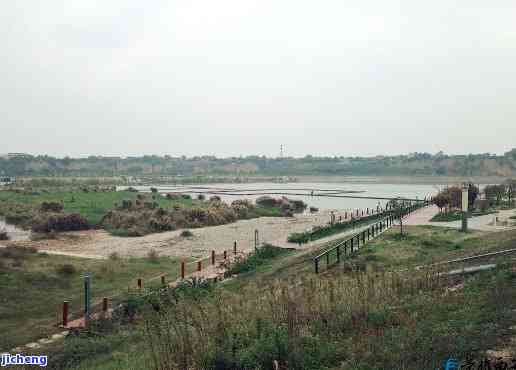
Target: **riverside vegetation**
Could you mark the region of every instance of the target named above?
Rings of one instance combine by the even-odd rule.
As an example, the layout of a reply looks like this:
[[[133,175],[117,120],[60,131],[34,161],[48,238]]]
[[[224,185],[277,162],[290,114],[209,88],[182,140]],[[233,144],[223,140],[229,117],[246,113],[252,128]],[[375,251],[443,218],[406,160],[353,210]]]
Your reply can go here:
[[[314,276],[306,255],[295,253],[277,256],[222,285],[193,281],[171,291],[152,294],[147,298],[132,295],[127,301],[131,308],[131,325],[121,314],[115,322],[98,324],[78,337],[70,337],[55,347],[51,366],[78,370],[151,369],[334,369],[400,369],[413,370],[441,368],[445,360],[451,356],[461,359],[483,357],[485,350],[497,347],[515,323],[516,275],[513,261],[500,257],[497,269],[476,274],[456,277],[444,277],[434,269],[412,269],[419,264],[440,261],[482,251],[502,250],[516,241],[516,232],[491,233],[473,232],[466,235],[450,229],[408,226],[403,237],[394,230],[389,230],[342,264],[322,275]]]
[[[0,172],[16,176],[175,176],[180,182],[187,176],[191,182],[199,178],[211,176],[297,176],[305,175],[312,176],[412,176],[417,175],[444,176],[516,176],[516,147],[502,155],[484,154],[450,155],[440,152],[435,154],[425,153],[415,153],[391,156],[361,157],[319,157],[308,155],[302,158],[285,157],[281,158],[268,158],[264,156],[255,156],[224,158],[217,158],[213,156],[180,157],[162,156],[148,156],[124,158],[114,157],[91,156],[87,158],[55,158],[47,156],[35,156],[27,155],[10,158],[0,158]]]
[[[110,187],[95,187],[72,188],[68,191],[14,190],[0,191],[0,214],[8,222],[39,233],[81,230],[92,228],[103,228],[118,236],[141,236],[151,233],[175,230],[179,228],[193,228],[225,224],[241,219],[247,219],[265,216],[290,216],[300,208],[307,208],[304,203],[283,198],[279,200],[272,199],[272,203],[263,199],[254,204],[246,200],[236,200],[229,205],[221,201],[219,197],[193,199],[187,194],[170,193],[165,197],[157,193],[144,194],[130,189],[126,191],[115,191]]]

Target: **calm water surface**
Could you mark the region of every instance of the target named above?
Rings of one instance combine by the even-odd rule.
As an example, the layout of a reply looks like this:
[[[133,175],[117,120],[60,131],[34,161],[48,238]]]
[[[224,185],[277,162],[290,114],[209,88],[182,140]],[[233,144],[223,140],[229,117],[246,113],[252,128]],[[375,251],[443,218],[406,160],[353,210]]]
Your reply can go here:
[[[236,191],[244,191],[247,193],[270,192],[284,192],[287,197],[302,200],[310,206],[316,207],[322,210],[347,210],[367,208],[375,208],[379,203],[382,207],[386,202],[385,200],[318,197],[313,197],[309,195],[312,188],[316,194],[318,189],[360,192],[346,195],[359,196],[387,197],[391,198],[400,197],[417,199],[421,199],[435,195],[438,191],[438,187],[433,185],[413,184],[352,184],[348,183],[344,184],[326,183],[288,183],[284,184],[272,183],[247,183],[245,184],[217,184],[185,186],[155,186],[160,193],[164,193],[177,191],[189,194],[195,197],[198,195],[194,193],[189,193],[189,190],[202,190],[211,189],[215,191],[222,189],[233,189]],[[261,195],[222,195],[218,194],[223,201],[230,202],[237,199],[251,199],[253,201]],[[149,191],[149,186],[135,187],[142,191]],[[306,193],[306,196],[294,195],[288,196],[293,193]],[[280,197],[280,195],[274,195],[274,197]]]

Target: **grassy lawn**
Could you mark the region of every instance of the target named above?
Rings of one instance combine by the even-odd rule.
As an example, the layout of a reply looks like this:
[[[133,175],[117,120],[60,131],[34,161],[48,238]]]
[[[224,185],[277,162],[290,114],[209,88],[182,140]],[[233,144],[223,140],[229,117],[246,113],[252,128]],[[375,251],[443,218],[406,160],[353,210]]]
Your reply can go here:
[[[60,322],[60,311],[63,300],[69,300],[72,314],[82,310],[83,284],[82,275],[86,272],[92,273],[92,297],[94,302],[98,302],[102,297],[114,295],[127,290],[129,286],[135,288],[137,277],[148,278],[154,277],[164,273],[171,274],[170,280],[175,280],[179,274],[179,263],[175,260],[163,257],[156,260],[141,259],[93,260],[30,252],[8,249],[0,249],[0,333],[0,349],[8,350],[16,345],[25,344],[31,341],[43,338],[57,330],[56,323]],[[63,265],[73,265],[72,272],[63,272]]]
[[[0,191],[0,215],[2,212],[2,201],[14,204],[19,203],[32,206],[37,207],[43,202],[61,202],[64,206],[64,212],[71,213],[79,213],[86,218],[91,225],[97,225],[104,215],[114,208],[116,203],[120,204],[124,200],[135,200],[138,193],[128,191],[96,192],[56,192],[27,194],[10,191]],[[190,199],[178,199],[171,200],[161,196],[156,196],[155,200],[163,209],[172,209],[173,205],[181,204],[185,206],[202,205],[202,202]]]
[[[430,221],[433,222],[446,222],[457,221],[462,220],[462,213],[457,211],[452,211],[454,212],[445,212],[436,214]],[[496,209],[491,211],[479,212],[481,211],[470,213],[472,212],[468,213],[468,218],[470,218],[480,216],[497,213]]]
[[[516,277],[514,260],[504,256],[498,269],[461,277],[435,279],[424,271],[416,272],[410,268],[420,264],[452,259],[477,253],[505,249],[516,241],[516,231],[497,233],[460,233],[455,230],[432,227],[406,227],[406,236],[402,237],[394,230],[388,231],[347,260],[359,268],[361,264],[371,265],[364,273],[336,267],[324,274],[315,275],[310,261],[311,253],[290,252],[254,265],[244,273],[219,285],[202,295],[185,296],[160,315],[144,310],[143,317],[159,324],[149,332],[142,321],[132,325],[67,340],[55,345],[53,358],[61,364],[57,368],[71,368],[79,370],[154,369],[153,361],[155,357],[179,359],[176,355],[186,353],[192,368],[218,368],[269,369],[273,360],[296,365],[288,368],[311,369],[372,370],[395,369],[415,370],[442,368],[444,360],[452,356],[464,361],[468,357],[482,359],[486,350],[499,348],[502,341],[508,344],[511,326],[516,325]],[[159,337],[170,345],[165,352],[151,351],[150,342],[157,339],[155,330],[163,331],[168,322],[181,323],[186,314],[192,330],[184,333],[173,331],[172,337]],[[463,282],[463,288],[450,292],[445,289]]]
[[[398,229],[391,229],[376,239],[369,242],[355,254],[347,258],[342,266],[346,268],[355,267],[362,267],[368,264],[385,269],[408,268],[450,260],[466,256],[513,248],[516,242],[516,230],[493,233],[474,231],[463,233],[455,229],[432,226],[409,226],[405,228],[405,235],[401,236]]]

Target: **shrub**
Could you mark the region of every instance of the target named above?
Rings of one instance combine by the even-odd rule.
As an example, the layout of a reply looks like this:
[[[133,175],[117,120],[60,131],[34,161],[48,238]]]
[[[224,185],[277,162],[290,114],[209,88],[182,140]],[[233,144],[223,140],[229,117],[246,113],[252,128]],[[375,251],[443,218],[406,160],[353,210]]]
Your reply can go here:
[[[316,207],[311,206],[310,208],[310,212],[313,213],[315,213],[319,211],[320,210]]]
[[[288,253],[287,249],[277,247],[269,244],[265,244],[264,246],[260,248],[256,251],[251,254],[246,258],[238,261],[234,264],[229,273],[236,274],[242,273],[254,270],[259,266],[265,264],[269,260]]]
[[[151,187],[150,190],[152,193],[157,193],[158,191],[158,189],[154,187]]]
[[[52,215],[35,222],[32,227],[32,231],[37,232],[44,233],[48,233],[52,231],[62,232],[63,231],[74,231],[85,230],[89,229],[89,225],[87,220],[79,214],[71,214],[63,215],[59,214],[57,215]]]
[[[0,230],[0,241],[5,241],[9,240],[9,237],[6,231],[4,230]]]
[[[116,252],[112,252],[111,254],[110,252],[109,259],[115,261],[120,259],[120,257],[118,253]]]
[[[63,208],[63,204],[56,202],[42,202],[40,206],[40,210],[43,212],[53,212],[58,213],[62,211],[64,207]]]
[[[180,237],[186,237],[184,238],[193,237],[193,233],[189,230],[185,230],[183,231],[182,231],[180,235],[182,236]]]
[[[198,200],[203,201],[206,199],[205,195],[203,194],[199,194],[197,197]]]
[[[56,272],[61,275],[74,275],[77,271],[74,265],[70,264],[64,264],[62,265],[58,265],[56,268]]]

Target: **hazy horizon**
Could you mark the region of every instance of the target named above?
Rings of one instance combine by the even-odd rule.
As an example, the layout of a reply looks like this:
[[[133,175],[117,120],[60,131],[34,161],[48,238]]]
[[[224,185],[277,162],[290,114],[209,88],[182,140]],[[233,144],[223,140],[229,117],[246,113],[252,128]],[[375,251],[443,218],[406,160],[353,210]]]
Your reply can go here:
[[[305,1],[239,0],[171,2],[56,0],[37,2],[23,0],[0,4],[0,39],[5,50],[0,61],[0,129],[0,153],[23,152],[61,157],[167,155],[234,157],[253,155],[277,157],[283,143],[285,156],[358,156],[395,155],[420,152],[455,154],[484,153],[502,154],[516,146],[516,73],[516,41],[515,2],[507,0],[491,3],[461,0],[454,2],[439,0],[432,2],[394,0],[389,2],[329,0],[323,3]]]

